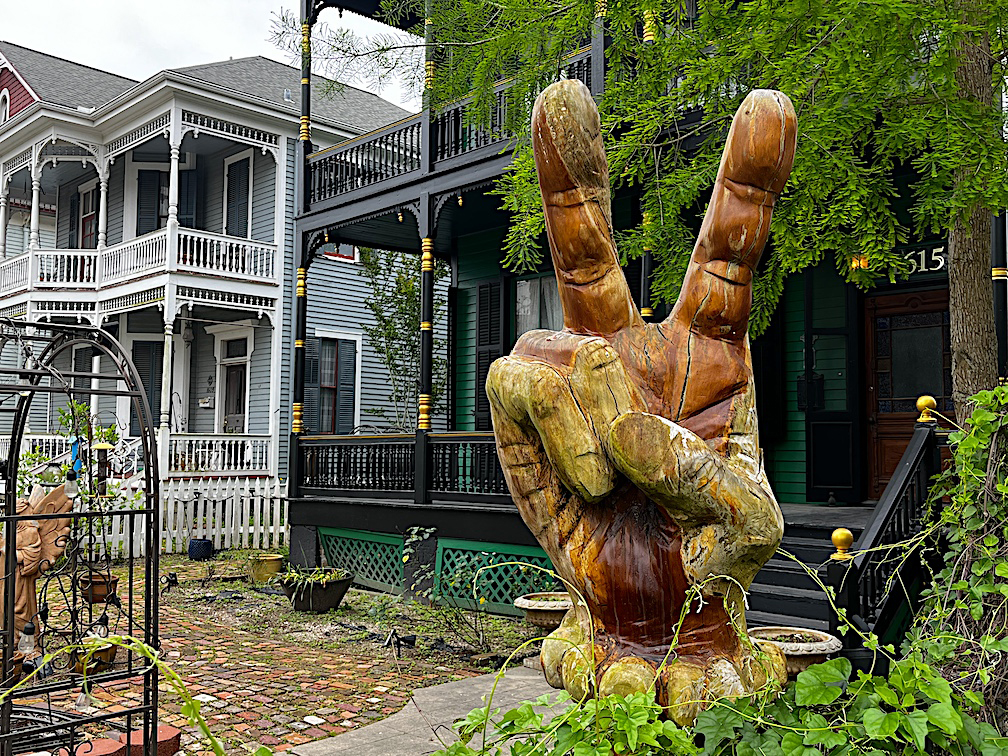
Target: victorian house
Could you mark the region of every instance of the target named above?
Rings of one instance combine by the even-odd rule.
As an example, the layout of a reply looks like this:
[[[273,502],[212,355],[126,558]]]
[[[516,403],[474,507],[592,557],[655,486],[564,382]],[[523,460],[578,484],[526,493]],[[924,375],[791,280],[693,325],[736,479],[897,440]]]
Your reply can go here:
[[[110,330],[124,345],[138,370],[157,428],[161,478],[239,476],[271,480],[286,477],[292,332],[289,306],[294,292],[294,203],[301,101],[300,71],[260,56],[162,71],[140,82],[0,41],[0,316],[38,323],[84,323]],[[361,386],[371,356],[363,349],[360,324],[365,293],[355,269],[355,249],[330,245],[324,252],[334,259],[330,277],[320,288],[347,286],[337,322],[321,329],[313,344],[321,351],[325,417],[336,431],[353,432],[369,402],[381,404],[380,389]],[[314,97],[314,133],[321,144],[332,144],[381,127],[408,114],[374,94],[341,86],[332,95]],[[58,456],[70,442],[59,422],[68,402],[34,401],[26,446]],[[89,401],[98,424],[115,427],[121,444],[135,443],[137,420],[126,403],[95,397]],[[80,348],[61,371],[100,370],[99,358]],[[2,360],[24,359],[7,348]]]

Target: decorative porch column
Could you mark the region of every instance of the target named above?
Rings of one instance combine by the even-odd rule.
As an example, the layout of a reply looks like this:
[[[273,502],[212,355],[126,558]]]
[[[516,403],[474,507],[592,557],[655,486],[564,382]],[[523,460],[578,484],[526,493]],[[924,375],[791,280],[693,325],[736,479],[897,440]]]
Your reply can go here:
[[[107,219],[108,181],[108,167],[106,166],[99,172],[99,187],[100,191],[98,216],[97,241],[97,249],[102,250],[106,248],[107,244],[107,227],[108,223]]]
[[[6,258],[6,237],[8,221],[8,196],[9,192],[5,181],[0,189],[0,259]]]
[[[422,240],[421,276],[421,312],[420,335],[420,392],[418,398],[418,418],[417,427],[418,431],[429,431],[431,427],[430,408],[432,400],[433,319],[434,269],[433,239],[425,236]]]
[[[168,218],[167,222],[169,226],[178,226],[179,175],[180,144],[172,143],[170,147],[170,163],[169,182],[168,205]]]
[[[173,323],[167,321],[164,326],[164,342],[160,404],[160,421],[158,429],[158,444],[160,475],[162,480],[167,480],[170,472],[169,463],[170,427],[169,427],[171,403],[172,374],[173,334]]]
[[[314,21],[313,14],[309,13],[302,18],[301,108],[299,137],[302,166],[301,207],[301,214],[306,213],[310,206],[310,172],[308,168],[308,159],[312,151],[310,131],[311,71],[311,25]],[[302,8],[304,13],[307,6],[303,3]]]
[[[32,251],[37,250],[39,246],[40,193],[41,191],[41,181],[40,176],[41,168],[34,168],[32,175],[32,200],[30,220],[30,235],[29,246]],[[35,175],[37,170],[40,175]]]

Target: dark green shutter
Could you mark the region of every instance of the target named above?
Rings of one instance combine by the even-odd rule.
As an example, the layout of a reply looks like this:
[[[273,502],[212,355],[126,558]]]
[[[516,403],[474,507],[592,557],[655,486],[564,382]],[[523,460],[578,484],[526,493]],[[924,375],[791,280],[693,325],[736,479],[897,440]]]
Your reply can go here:
[[[74,191],[70,193],[69,204],[69,228],[68,241],[66,247],[70,249],[77,249],[79,245],[80,198],[79,192]]]
[[[141,380],[151,413],[151,422],[153,426],[157,426],[160,420],[160,400],[161,396],[164,342],[144,341],[134,341],[132,349],[133,361]],[[136,412],[131,410],[130,434],[135,437],[140,435],[139,421]]]
[[[319,433],[320,381],[319,359],[320,345],[319,339],[314,337],[305,338],[305,381],[303,409],[303,425],[306,433]]]
[[[73,353],[73,372],[79,373],[84,372],[90,373],[92,368],[92,357],[93,351],[91,347],[76,349]],[[89,389],[91,385],[90,379],[75,377],[73,380],[73,385],[75,389]],[[90,394],[74,394],[74,401],[90,404]]]
[[[179,173],[179,195],[178,218],[180,226],[187,228],[196,228],[197,224],[196,217],[197,193],[197,177],[196,170],[186,170]]]
[[[158,230],[160,195],[161,171],[152,170],[139,170],[138,175],[137,218],[136,232],[138,236]]]
[[[248,238],[249,182],[249,159],[246,158],[229,164],[227,171],[227,197],[226,201],[227,211],[226,233],[230,236],[244,238]]]
[[[490,365],[496,359],[502,355],[501,303],[500,299],[501,285],[497,282],[479,285],[478,292],[477,343],[477,360],[475,416],[475,430],[491,430],[490,405],[485,389],[485,385]]]
[[[338,387],[336,412],[337,434],[352,434],[355,428],[356,370],[356,342],[352,340],[339,340],[338,347],[337,380]]]

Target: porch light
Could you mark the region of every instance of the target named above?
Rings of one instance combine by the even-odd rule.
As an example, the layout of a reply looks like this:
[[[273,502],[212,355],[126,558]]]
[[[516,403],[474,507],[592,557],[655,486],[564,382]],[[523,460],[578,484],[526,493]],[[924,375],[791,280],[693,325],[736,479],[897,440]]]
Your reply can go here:
[[[184,327],[182,335],[182,339],[186,346],[190,346],[194,340],[194,333],[191,326],[191,323],[187,321]]]
[[[858,269],[867,269],[869,266],[868,256],[861,254],[852,257],[851,262],[851,268],[855,270]]]

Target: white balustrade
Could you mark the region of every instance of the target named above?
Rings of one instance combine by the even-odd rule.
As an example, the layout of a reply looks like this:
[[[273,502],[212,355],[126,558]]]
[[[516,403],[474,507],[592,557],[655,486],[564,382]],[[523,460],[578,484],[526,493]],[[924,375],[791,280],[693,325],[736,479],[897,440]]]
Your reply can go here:
[[[29,254],[24,254],[7,259],[0,262],[0,294],[19,291],[27,288],[29,276]]]
[[[218,475],[236,473],[269,473],[271,468],[271,437],[266,435],[230,434],[179,434],[171,436],[169,448],[169,465],[172,473],[210,473]]]
[[[92,288],[97,284],[97,252],[93,250],[60,249],[58,250],[40,250],[36,251],[37,263],[37,286],[47,288],[75,287]]]
[[[103,286],[135,277],[136,275],[150,271],[164,269],[167,261],[167,229],[162,229],[113,246],[102,251],[100,258],[100,282]]]
[[[276,245],[186,228],[179,228],[177,262],[179,269],[255,278],[270,281],[275,281]]]

